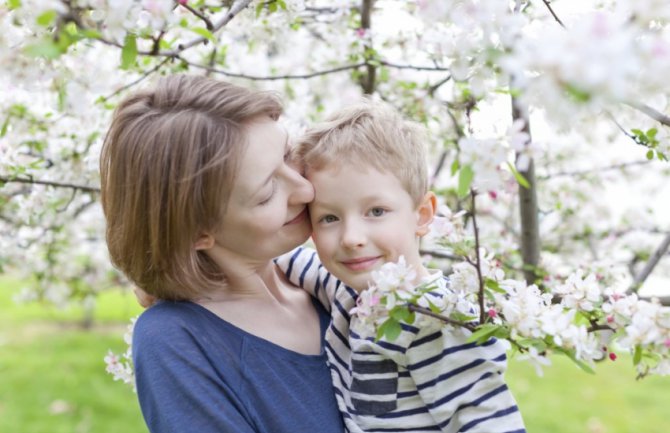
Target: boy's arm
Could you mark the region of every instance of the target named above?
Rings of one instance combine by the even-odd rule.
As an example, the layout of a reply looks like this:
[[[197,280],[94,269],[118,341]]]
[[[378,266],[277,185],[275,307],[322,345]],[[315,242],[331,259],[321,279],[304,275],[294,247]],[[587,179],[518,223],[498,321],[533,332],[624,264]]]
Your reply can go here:
[[[406,350],[407,368],[432,416],[444,432],[453,433],[463,431],[471,433],[500,433],[525,432],[523,421],[515,401],[505,383],[503,374],[506,368],[506,350],[502,341],[492,339],[481,345],[467,342],[470,331],[445,326],[438,330],[422,330]]]
[[[275,262],[286,276],[290,282],[300,287],[319,300],[326,309],[330,311],[332,303],[335,297],[335,292],[342,283],[325,269],[321,263],[315,250],[307,247],[298,247],[292,251],[276,258]]]

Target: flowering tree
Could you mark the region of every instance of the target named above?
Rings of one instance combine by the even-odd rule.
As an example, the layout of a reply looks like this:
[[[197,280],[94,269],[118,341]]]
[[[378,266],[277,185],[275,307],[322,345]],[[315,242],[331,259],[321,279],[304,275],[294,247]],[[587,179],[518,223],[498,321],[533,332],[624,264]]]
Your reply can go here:
[[[517,341],[535,359],[549,347],[578,337],[552,334],[546,327],[560,319],[580,327],[575,334],[604,326],[616,333],[631,326],[639,335],[621,341],[642,361],[664,352],[666,318],[658,303],[637,304],[649,275],[667,276],[670,267],[661,263],[670,243],[667,214],[660,205],[668,172],[668,90],[664,82],[670,71],[670,6],[661,0],[543,1],[459,0],[446,1],[326,0],[6,0],[0,8],[0,191],[0,265],[25,272],[35,282],[19,296],[25,300],[44,299],[60,305],[77,300],[91,307],[98,292],[124,281],[109,265],[104,244],[104,222],[98,202],[98,153],[113,108],[123,95],[167,73],[205,74],[283,93],[286,101],[285,123],[294,132],[365,92],[386,100],[430,130],[432,155],[432,187],[459,218],[445,210],[449,231],[439,233],[449,243],[426,242],[424,253],[442,267],[450,267],[465,299],[478,305],[479,336],[501,335]],[[595,359],[595,342],[564,347],[575,360]],[[667,364],[639,363],[641,372],[667,370]],[[523,299],[524,307],[505,303]],[[636,317],[632,307],[646,309]]]

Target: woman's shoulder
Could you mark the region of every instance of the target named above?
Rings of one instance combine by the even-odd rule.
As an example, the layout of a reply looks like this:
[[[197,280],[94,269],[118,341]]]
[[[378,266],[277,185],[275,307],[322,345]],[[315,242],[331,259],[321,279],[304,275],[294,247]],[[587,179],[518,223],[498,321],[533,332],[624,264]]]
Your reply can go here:
[[[190,302],[180,301],[160,301],[144,311],[136,321],[133,332],[134,338],[148,338],[166,341],[185,338],[198,340],[211,333],[216,328],[215,324],[202,308]],[[216,329],[215,333],[219,334],[226,331],[221,329]]]

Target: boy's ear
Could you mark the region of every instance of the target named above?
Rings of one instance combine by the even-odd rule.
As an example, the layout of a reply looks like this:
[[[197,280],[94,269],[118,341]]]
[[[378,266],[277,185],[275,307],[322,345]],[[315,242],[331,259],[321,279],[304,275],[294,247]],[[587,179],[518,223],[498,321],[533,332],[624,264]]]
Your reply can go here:
[[[206,250],[210,249],[214,246],[215,242],[214,237],[209,234],[203,233],[198,238],[195,242],[194,245],[195,250]]]
[[[430,225],[432,222],[436,213],[437,207],[437,199],[435,194],[431,191],[429,191],[424,196],[417,209],[418,217],[417,226],[415,232],[417,236],[421,237],[427,234],[430,230]]]

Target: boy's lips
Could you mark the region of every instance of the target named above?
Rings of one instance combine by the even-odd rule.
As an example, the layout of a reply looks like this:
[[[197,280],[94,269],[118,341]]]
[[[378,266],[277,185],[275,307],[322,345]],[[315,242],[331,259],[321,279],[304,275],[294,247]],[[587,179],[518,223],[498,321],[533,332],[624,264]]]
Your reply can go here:
[[[285,226],[287,225],[291,225],[296,224],[301,222],[306,218],[307,214],[307,208],[304,208],[298,215],[289,221],[284,224]]]
[[[352,271],[362,271],[367,270],[375,266],[381,256],[374,256],[370,257],[364,257],[346,260],[341,261],[339,262]]]

